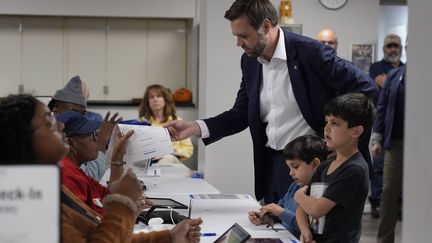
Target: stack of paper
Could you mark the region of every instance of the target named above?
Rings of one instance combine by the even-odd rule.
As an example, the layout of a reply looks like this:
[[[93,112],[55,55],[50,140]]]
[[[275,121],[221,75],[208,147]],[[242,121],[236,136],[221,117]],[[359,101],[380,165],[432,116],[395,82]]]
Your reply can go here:
[[[134,133],[129,139],[125,154],[123,159],[127,163],[131,164],[139,162],[148,160],[152,158],[157,158],[167,154],[173,153],[174,150],[172,146],[169,134],[167,129],[159,127],[136,125],[117,124],[111,136],[111,141],[108,148],[107,155],[108,161],[110,161],[112,156],[112,147],[116,138],[116,134],[119,132],[123,134],[130,130],[134,130]]]

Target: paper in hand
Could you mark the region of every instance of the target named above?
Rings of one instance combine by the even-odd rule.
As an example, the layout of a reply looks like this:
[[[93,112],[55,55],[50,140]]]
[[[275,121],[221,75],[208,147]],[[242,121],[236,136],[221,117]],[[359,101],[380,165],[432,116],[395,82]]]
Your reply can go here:
[[[130,130],[134,130],[134,134],[129,138],[128,143],[126,148],[126,152],[123,159],[126,163],[133,163],[163,156],[164,155],[172,153],[174,150],[172,146],[169,134],[166,128],[151,126],[117,124],[113,131],[110,144],[108,150],[108,159],[112,158],[111,157],[113,144],[116,138],[115,134],[119,132],[123,134]]]

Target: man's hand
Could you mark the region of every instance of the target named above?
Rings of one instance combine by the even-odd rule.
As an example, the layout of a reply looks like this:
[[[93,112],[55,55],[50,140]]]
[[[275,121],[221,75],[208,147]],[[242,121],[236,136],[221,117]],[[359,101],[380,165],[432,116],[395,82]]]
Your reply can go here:
[[[197,122],[193,121],[174,120],[164,125],[165,128],[167,128],[171,137],[171,140],[176,141],[178,141],[183,140],[192,136],[200,137],[201,135],[201,131],[199,126]]]
[[[170,235],[171,241],[172,243],[189,242],[195,243],[195,242],[199,243],[201,234],[201,229],[199,225],[203,223],[201,218],[196,218],[198,219],[189,219],[183,220],[177,224],[176,223],[175,227],[170,230]]]
[[[388,76],[384,73],[382,74],[381,74],[377,76],[376,75],[375,81],[377,85],[381,88],[384,86],[385,81],[387,77]]]
[[[102,123],[98,133],[97,140],[98,150],[105,153],[107,144],[110,138],[115,125],[122,120],[122,117],[117,118],[119,114],[120,113],[115,113],[111,118],[110,115],[110,111],[108,111]]]
[[[279,217],[283,213],[284,209],[277,204],[271,203],[272,204],[268,204],[262,207],[261,210],[264,214],[268,212],[275,216]]]
[[[382,153],[382,147],[380,143],[373,143],[372,146],[372,154],[374,158],[378,158]]]

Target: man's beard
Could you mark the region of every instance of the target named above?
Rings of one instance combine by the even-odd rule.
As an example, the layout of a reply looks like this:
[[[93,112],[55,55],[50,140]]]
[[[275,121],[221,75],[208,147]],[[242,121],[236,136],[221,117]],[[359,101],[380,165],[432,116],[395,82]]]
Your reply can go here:
[[[257,44],[251,48],[249,54],[247,51],[246,53],[248,56],[253,57],[258,57],[263,55],[264,51],[265,48],[267,44],[267,40],[265,39],[263,35],[259,34],[259,38]]]
[[[401,54],[399,53],[387,53],[389,54],[384,54],[384,60],[389,63],[394,64],[398,64],[400,61]]]

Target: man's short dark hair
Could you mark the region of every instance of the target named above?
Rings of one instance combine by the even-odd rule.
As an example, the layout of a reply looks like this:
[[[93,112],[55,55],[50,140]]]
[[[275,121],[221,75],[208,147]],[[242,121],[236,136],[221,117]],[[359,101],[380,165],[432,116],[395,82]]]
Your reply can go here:
[[[296,138],[287,144],[283,151],[284,158],[288,160],[298,159],[304,161],[309,164],[316,158],[320,159],[320,161],[326,160],[328,153],[327,147],[325,141],[321,138],[317,136],[313,135],[305,135]]]
[[[49,102],[48,105],[47,105],[51,112],[52,110],[53,112],[54,107],[58,107],[59,103],[60,102],[52,98]]]
[[[250,25],[256,30],[257,30],[265,19],[268,19],[274,27],[278,24],[278,15],[276,9],[273,5],[269,0],[236,0],[231,6],[225,13],[224,17],[229,20],[232,21],[242,16],[247,16],[249,20]]]
[[[326,116],[332,116],[337,117],[342,119],[348,123],[348,128],[362,125],[364,129],[363,133],[360,137],[361,140],[368,133],[372,126],[375,116],[375,108],[372,101],[367,98],[364,94],[360,93],[349,93],[334,98],[327,103],[324,108],[324,112]]]

